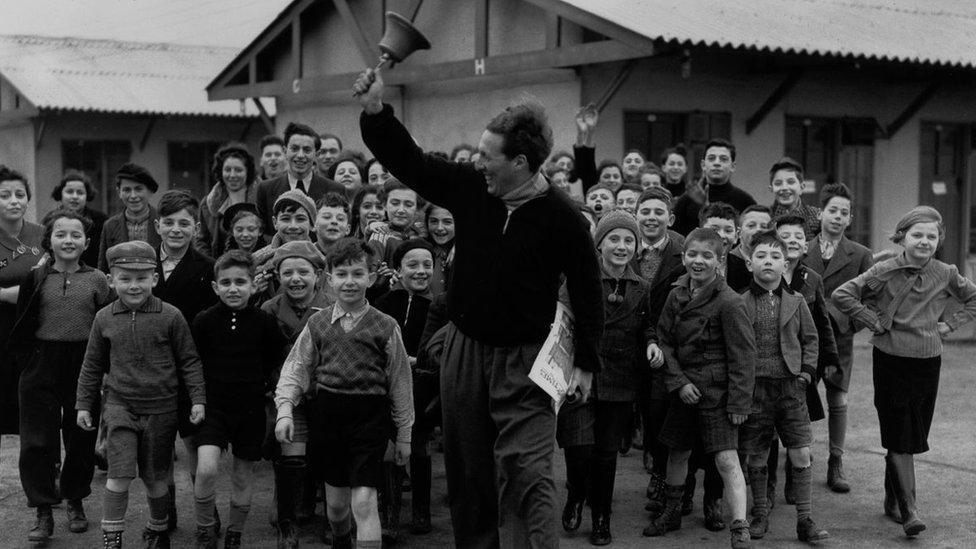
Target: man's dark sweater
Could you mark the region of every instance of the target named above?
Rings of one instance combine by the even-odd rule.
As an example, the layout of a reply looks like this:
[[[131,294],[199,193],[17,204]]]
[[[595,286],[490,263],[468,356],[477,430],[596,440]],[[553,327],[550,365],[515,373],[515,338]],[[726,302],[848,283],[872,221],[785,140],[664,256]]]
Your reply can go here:
[[[280,367],[282,359],[281,349],[287,344],[275,318],[270,314],[255,307],[249,307],[242,310],[233,310],[221,302],[197,314],[192,326],[192,332],[202,363],[209,405],[235,403],[261,403],[273,371]]]
[[[451,211],[456,221],[456,254],[448,295],[449,317],[463,333],[485,345],[508,346],[542,343],[554,318],[561,278],[564,273],[575,320],[576,366],[589,371],[599,371],[596,347],[603,325],[603,301],[599,269],[591,236],[579,211],[563,193],[549,190],[521,205],[509,214],[503,200],[488,193],[484,176],[472,165],[449,162],[423,152],[400,122],[395,117],[391,106],[385,104],[381,112],[371,115],[363,113],[360,120],[362,134],[367,147],[391,173],[426,199]]]
[[[701,206],[689,193],[685,193],[676,200],[674,208],[675,222],[672,229],[685,236],[699,226],[699,214]],[[732,206],[740,213],[749,206],[756,204],[754,198],[747,192],[730,183],[719,185],[708,185],[708,202],[723,202]]]

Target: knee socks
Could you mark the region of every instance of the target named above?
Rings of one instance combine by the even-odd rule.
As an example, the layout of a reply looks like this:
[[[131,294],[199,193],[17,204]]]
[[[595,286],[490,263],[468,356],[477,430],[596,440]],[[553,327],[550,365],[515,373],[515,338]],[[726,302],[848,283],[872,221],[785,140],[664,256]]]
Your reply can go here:
[[[195,498],[195,505],[196,523],[198,527],[209,527],[215,525],[215,495],[211,494],[207,496]]]
[[[843,456],[845,443],[847,422],[847,404],[828,404],[828,421],[829,453],[833,456]]]
[[[147,529],[159,532],[165,532],[168,528],[168,511],[170,504],[170,499],[167,493],[162,496],[155,498],[147,496],[150,515],[147,525]]]
[[[749,481],[753,498],[753,515],[758,517],[761,516],[768,516],[769,505],[767,488],[768,476],[768,466],[763,466],[757,467],[749,466],[748,471]]]
[[[115,492],[106,488],[103,497],[103,517],[101,523],[102,530],[106,532],[114,532],[123,531],[125,527],[125,518],[128,502],[128,491],[122,492]]]
[[[812,472],[812,466],[804,467],[794,467],[792,468],[793,474],[793,480],[795,489],[796,501],[796,510],[798,519],[805,517],[809,517],[811,513]]]
[[[244,505],[238,505],[231,502],[230,507],[228,530],[238,532],[242,532],[250,509],[250,504]]]

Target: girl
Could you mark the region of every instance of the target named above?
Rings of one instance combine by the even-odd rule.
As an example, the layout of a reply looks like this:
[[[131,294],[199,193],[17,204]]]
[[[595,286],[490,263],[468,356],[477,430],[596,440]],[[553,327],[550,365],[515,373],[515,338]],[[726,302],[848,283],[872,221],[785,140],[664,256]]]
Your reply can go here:
[[[673,147],[666,149],[662,155],[661,159],[661,163],[665,177],[663,182],[665,187],[669,190],[676,199],[685,193],[687,171],[686,150],[683,144],[678,144]]]
[[[107,218],[105,214],[89,207],[89,203],[95,199],[96,193],[89,177],[82,172],[69,169],[52,192],[51,197],[58,202],[58,207],[63,210],[68,210],[76,212],[92,221],[92,225],[88,234],[89,240],[97,245],[87,247],[81,258],[86,265],[93,266],[97,265],[98,253],[98,246],[103,226]]]
[[[611,160],[603,160],[597,168],[598,182],[607,185],[611,190],[614,195],[623,183],[623,173],[619,164]]]
[[[436,296],[447,291],[449,275],[454,256],[454,247],[455,227],[453,215],[446,209],[432,204],[426,211],[426,217],[425,221],[428,231],[428,240],[433,246],[434,267],[430,286],[432,295]]]
[[[369,236],[368,227],[375,222],[383,222],[385,218],[385,208],[383,202],[379,198],[381,186],[377,185],[367,185],[359,190],[354,197],[351,209],[351,224],[353,237],[362,240],[367,240]]]
[[[341,184],[345,187],[347,196],[354,196],[368,179],[364,163],[353,153],[347,151],[340,154],[333,165],[328,169],[328,177]]]
[[[927,439],[936,401],[941,362],[942,338],[976,317],[976,284],[961,275],[956,267],[937,260],[934,256],[945,235],[941,214],[930,206],[918,206],[907,213],[898,223],[891,240],[905,248],[900,255],[880,262],[835,290],[831,298],[840,311],[852,317],[855,322],[872,330],[874,400],[879,419],[882,445],[888,452],[886,460],[884,513],[901,524],[906,535],[915,536],[927,528],[916,509],[914,455],[929,450]],[[959,302],[963,308],[941,320],[951,302]]]
[[[264,247],[269,243],[263,232],[263,226],[255,205],[250,203],[239,203],[226,209],[222,220],[222,230],[227,235],[224,246],[224,250],[240,249],[251,253]]]
[[[211,176],[216,183],[200,205],[200,232],[198,236],[201,251],[212,257],[219,257],[225,250],[228,235],[223,220],[227,210],[232,206],[241,203],[256,203],[256,171],[254,159],[243,144],[233,143],[220,148],[214,156]]]
[[[368,178],[368,185],[382,185],[391,175],[374,157],[366,163],[366,171]]]
[[[78,377],[85,354],[90,327],[96,312],[111,300],[112,294],[105,274],[82,263],[81,258],[91,241],[89,234],[91,222],[76,211],[56,210],[46,217],[43,245],[54,261],[29,273],[21,284],[12,340],[29,352],[30,358],[21,376],[19,388],[21,408],[20,423],[21,438],[19,464],[21,480],[29,505],[36,508],[37,522],[27,535],[30,542],[46,542],[53,534],[52,506],[66,498],[70,532],[83,533],[89,528],[82,502],[91,492],[90,485],[93,476],[96,431],[84,431],[73,420]],[[56,466],[60,462],[62,438],[65,445],[65,454],[59,479]]]

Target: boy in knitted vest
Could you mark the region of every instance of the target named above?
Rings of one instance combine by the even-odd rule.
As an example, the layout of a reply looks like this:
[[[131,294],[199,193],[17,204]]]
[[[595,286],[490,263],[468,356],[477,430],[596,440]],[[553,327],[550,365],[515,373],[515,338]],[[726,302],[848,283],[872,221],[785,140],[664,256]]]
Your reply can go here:
[[[322,475],[326,483],[327,514],[333,530],[335,549],[351,548],[351,519],[355,518],[357,529],[356,547],[381,547],[381,532],[377,502],[377,488],[382,479],[382,463],[392,424],[395,428],[396,463],[402,467],[409,461],[411,429],[414,420],[411,371],[400,330],[395,320],[372,307],[365,299],[365,291],[375,280],[375,256],[372,248],[357,240],[344,239],[335,245],[328,259],[328,282],[337,297],[336,303],[312,316],[298,338],[283,366],[275,397],[278,414],[275,433],[279,441],[291,440],[292,410],[305,394],[311,442],[321,461]]]

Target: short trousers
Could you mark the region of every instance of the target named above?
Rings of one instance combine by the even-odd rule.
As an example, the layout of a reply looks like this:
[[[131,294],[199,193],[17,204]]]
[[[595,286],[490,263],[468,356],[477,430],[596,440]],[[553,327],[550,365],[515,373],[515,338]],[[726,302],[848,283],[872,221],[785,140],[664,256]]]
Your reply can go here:
[[[320,466],[321,479],[333,487],[380,487],[383,478],[382,471],[383,458],[393,432],[389,398],[385,395],[347,395],[320,391],[318,395],[306,402],[306,412],[310,430],[310,448],[307,455],[314,455]]]
[[[106,403],[102,417],[106,426],[106,450],[108,466],[108,478],[133,478],[137,476],[145,482],[168,480],[173,461],[174,444],[177,430],[177,412],[150,415],[134,414],[125,405]]]
[[[753,398],[752,410],[745,423],[740,426],[740,452],[746,455],[759,455],[768,452],[777,433],[785,448],[792,449],[806,447],[812,445],[812,430],[806,400],[806,384],[797,377],[779,379],[757,378]]]
[[[595,415],[592,401],[583,402],[578,400],[572,403],[566,403],[560,408],[557,418],[556,440],[559,447],[562,448],[585,445],[591,445],[595,443],[594,427],[595,423]]]
[[[242,460],[259,461],[262,457],[262,445],[265,435],[265,409],[262,401],[241,406],[208,403],[204,421],[192,438],[193,446],[214,445],[225,451],[230,444],[233,456]]]
[[[665,420],[658,440],[672,450],[681,451],[690,451],[696,447],[696,443],[700,440],[705,452],[709,454],[725,450],[738,450],[738,427],[732,424],[725,407],[702,408],[685,404],[677,395],[672,395]]]

